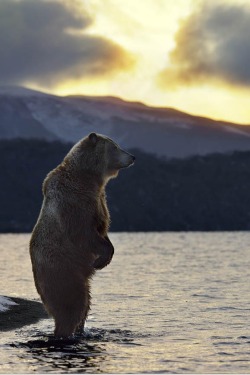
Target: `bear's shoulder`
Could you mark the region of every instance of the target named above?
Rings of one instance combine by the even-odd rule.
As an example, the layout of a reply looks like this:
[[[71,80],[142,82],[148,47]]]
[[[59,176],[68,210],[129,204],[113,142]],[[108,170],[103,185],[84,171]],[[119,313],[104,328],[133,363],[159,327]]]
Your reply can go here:
[[[44,195],[47,195],[53,193],[53,191],[59,191],[62,179],[61,170],[60,172],[59,168],[55,168],[55,169],[48,173],[43,183],[43,191]]]

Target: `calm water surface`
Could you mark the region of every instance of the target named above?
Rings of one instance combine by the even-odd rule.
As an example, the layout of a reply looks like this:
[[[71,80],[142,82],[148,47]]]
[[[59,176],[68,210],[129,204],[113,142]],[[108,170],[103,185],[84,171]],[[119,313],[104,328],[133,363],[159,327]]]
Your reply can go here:
[[[74,342],[63,345],[51,340],[53,329],[53,320],[46,319],[14,331],[0,333],[0,373],[43,372],[132,373],[136,372],[207,373],[250,373],[250,233],[236,232],[238,233],[115,233],[110,235],[116,250],[112,263],[105,270],[99,271],[93,280],[92,287],[93,304],[87,324],[87,336]],[[33,283],[28,250],[29,235],[0,235],[0,265],[1,295],[16,296],[31,299],[38,299]]]

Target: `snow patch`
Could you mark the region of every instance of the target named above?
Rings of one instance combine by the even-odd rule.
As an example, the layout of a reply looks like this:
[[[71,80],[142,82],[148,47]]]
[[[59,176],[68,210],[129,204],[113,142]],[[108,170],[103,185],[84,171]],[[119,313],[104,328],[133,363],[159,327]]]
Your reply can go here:
[[[224,130],[228,131],[229,132],[238,134],[243,135],[247,137],[250,137],[250,134],[242,130],[228,126],[224,126]]]
[[[16,305],[18,304],[16,303],[10,299],[6,297],[2,296],[0,296],[0,312],[4,312],[8,310],[9,308],[9,306]]]
[[[48,94],[38,91],[30,89],[23,87],[15,86],[11,86],[5,85],[7,86],[0,86],[0,95],[4,95],[16,97],[26,97],[30,96],[47,97],[53,97],[53,95]]]

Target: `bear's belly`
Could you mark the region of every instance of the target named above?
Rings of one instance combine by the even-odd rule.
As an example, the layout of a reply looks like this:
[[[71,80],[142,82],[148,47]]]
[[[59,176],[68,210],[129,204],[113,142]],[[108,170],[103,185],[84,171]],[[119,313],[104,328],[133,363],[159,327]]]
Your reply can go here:
[[[104,202],[100,201],[98,205],[98,206],[95,217],[96,227],[97,230],[100,235],[104,237],[106,236],[109,228],[110,220],[109,213],[107,208]]]
[[[101,220],[99,219],[97,223],[97,230],[100,235],[104,237],[107,235],[108,229],[107,221],[103,220]]]

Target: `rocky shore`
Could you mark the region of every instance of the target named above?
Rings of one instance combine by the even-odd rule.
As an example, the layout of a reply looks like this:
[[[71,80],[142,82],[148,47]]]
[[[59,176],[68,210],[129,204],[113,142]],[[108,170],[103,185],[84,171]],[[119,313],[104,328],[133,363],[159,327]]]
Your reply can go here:
[[[2,296],[4,297],[0,297],[0,332],[3,331],[15,330],[16,329],[29,324],[35,323],[41,319],[49,318],[41,302],[14,297]]]

